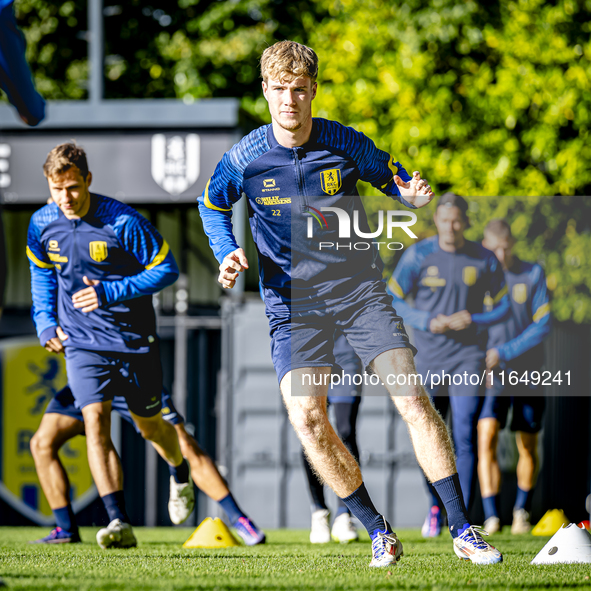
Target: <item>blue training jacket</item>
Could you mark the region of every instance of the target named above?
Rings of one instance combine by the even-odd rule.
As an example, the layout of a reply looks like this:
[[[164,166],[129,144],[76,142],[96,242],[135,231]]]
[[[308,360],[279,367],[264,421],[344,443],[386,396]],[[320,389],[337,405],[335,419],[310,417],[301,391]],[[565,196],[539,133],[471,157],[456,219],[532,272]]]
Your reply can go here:
[[[550,333],[551,325],[550,304],[544,271],[540,265],[515,259],[513,267],[505,272],[505,277],[511,309],[511,314],[502,322],[490,327],[488,347],[498,349],[501,360],[511,368],[533,370],[542,366],[544,358],[543,339]]]
[[[176,281],[179,270],[167,243],[147,220],[132,208],[113,199],[91,193],[90,209],[83,218],[71,220],[65,217],[56,204],[50,203],[33,214],[29,226],[26,249],[30,264],[33,305],[32,314],[42,346],[56,335],[56,326],[60,326],[69,338],[63,342],[65,346],[101,351],[146,353],[157,337],[155,319],[151,295]],[[71,295],[87,287],[82,280],[85,275],[89,278],[102,281],[95,287],[101,306],[88,314],[73,306]]]
[[[431,368],[447,369],[457,365],[458,361],[479,362],[485,357],[487,334],[483,328],[507,316],[509,312],[509,303],[502,267],[493,253],[477,243],[466,240],[462,249],[453,253],[443,251],[439,245],[439,237],[436,235],[412,245],[403,254],[388,284],[388,291],[393,295],[395,308],[407,324],[413,327],[418,363],[428,363]],[[429,328],[431,320],[440,314],[447,316],[466,309],[472,315],[473,325],[462,331],[448,331],[442,334],[432,334]],[[492,298],[495,309],[490,313],[485,312],[485,300],[488,296]],[[403,299],[411,294],[414,299],[414,308]]]
[[[7,95],[8,99],[17,109],[20,114],[26,117],[30,125],[37,125],[45,117],[45,102],[35,89],[25,55],[26,44],[23,36],[17,26],[13,11],[13,0],[0,0],[0,87]]]
[[[344,209],[352,221],[354,209],[358,211],[360,230],[369,232],[367,221],[356,187],[357,180],[367,181],[384,193],[392,196],[408,207],[413,207],[401,198],[393,178],[396,173],[406,182],[411,178],[398,162],[386,152],[379,150],[369,138],[353,129],[329,120],[314,118],[311,137],[303,147],[284,148],[275,139],[271,125],[265,125],[250,133],[223,156],[199,201],[199,209],[210,245],[218,261],[237,248],[231,225],[232,206],[246,193],[250,225],[258,253],[260,279],[265,291],[266,306],[289,305],[293,301],[309,298],[337,297],[347,291],[348,282],[358,274],[381,265],[376,246],[367,251],[335,250],[318,250],[319,242],[339,241],[337,213],[324,212],[322,223],[316,213],[313,239],[307,237],[308,219],[322,207],[338,207]]]

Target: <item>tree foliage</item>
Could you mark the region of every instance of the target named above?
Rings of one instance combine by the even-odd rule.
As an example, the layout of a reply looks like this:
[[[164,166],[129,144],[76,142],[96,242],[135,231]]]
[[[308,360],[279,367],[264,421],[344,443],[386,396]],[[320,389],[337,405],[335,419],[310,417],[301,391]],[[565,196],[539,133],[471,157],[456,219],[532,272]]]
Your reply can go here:
[[[244,112],[262,121],[269,121],[265,102],[261,95],[257,61],[265,46],[288,37],[312,45],[320,56],[319,92],[314,104],[315,115],[338,120],[368,134],[380,147],[389,151],[410,170],[419,169],[439,194],[451,190],[468,197],[471,204],[471,239],[479,239],[485,222],[492,217],[507,216],[518,240],[517,253],[527,260],[543,260],[554,297],[553,311],[560,320],[591,321],[591,273],[585,252],[591,252],[591,204],[582,196],[591,194],[591,147],[589,143],[591,56],[591,0],[496,0],[485,2],[445,0],[386,2],[379,0],[303,0],[293,4],[274,0],[180,0],[147,4],[136,0],[105,6],[106,60],[106,97],[178,97],[187,102],[209,97],[240,96]],[[84,98],[87,72],[85,32],[86,4],[83,0],[16,0],[17,15],[29,42],[28,54],[40,89],[48,99]],[[389,200],[373,197],[365,200],[374,220],[378,208],[393,208]],[[420,215],[417,233],[423,236],[433,232],[429,215]],[[396,263],[394,254],[384,252],[389,270]],[[372,187],[362,187],[365,195],[376,195]]]
[[[377,0],[324,0],[324,5],[330,14],[310,35],[310,44],[318,51],[322,66],[315,114],[336,119],[366,133],[411,170],[419,169],[439,194],[449,190],[469,197],[473,226],[467,236],[480,240],[484,224],[492,217],[507,217],[518,240],[517,253],[527,260],[541,260],[545,265],[550,289],[554,292],[553,312],[560,320],[591,321],[591,282],[585,252],[591,248],[591,205],[587,198],[574,197],[591,194],[591,149],[589,145],[591,57],[591,2],[582,0],[485,2],[442,0],[407,0],[402,3],[384,3]],[[419,235],[433,234],[430,215],[419,215]],[[382,199],[365,199],[367,209],[393,208]],[[384,259],[391,269],[396,258],[386,251]],[[366,187],[364,192],[375,196],[375,189]]]

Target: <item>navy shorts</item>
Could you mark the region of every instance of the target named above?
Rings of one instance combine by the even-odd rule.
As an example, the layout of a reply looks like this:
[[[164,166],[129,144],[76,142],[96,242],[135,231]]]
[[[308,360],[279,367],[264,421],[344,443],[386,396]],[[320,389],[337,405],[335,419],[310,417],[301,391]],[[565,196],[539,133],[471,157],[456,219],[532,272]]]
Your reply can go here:
[[[361,397],[362,385],[360,379],[354,380],[355,376],[362,375],[364,370],[362,362],[353,349],[342,332],[338,331],[335,335],[335,344],[334,349],[335,363],[342,369],[346,376],[350,376],[350,381],[346,381],[330,386],[328,394],[328,403],[353,403]]]
[[[82,411],[76,407],[73,395],[69,386],[66,386],[55,395],[46,408],[45,414],[58,414],[68,416],[79,421],[84,422]],[[183,423],[184,419],[178,412],[175,407],[171,396],[167,390],[163,389],[161,394],[162,404],[162,414],[164,419],[174,425]],[[132,425],[139,434],[139,430],[131,417],[125,398],[119,396],[115,396],[112,401],[112,410],[117,412],[121,417]]]
[[[392,349],[409,348],[415,355],[416,349],[411,345],[401,317],[397,315],[392,305],[392,297],[387,294],[384,280],[372,280],[361,283],[353,292],[342,298],[317,301],[308,308],[292,306],[290,315],[283,311],[277,314],[269,306],[266,312],[270,322],[271,348],[273,362],[279,382],[291,370],[310,367],[329,367],[340,370],[335,358],[335,330],[345,334],[348,342],[362,363],[362,367],[368,367],[380,354]]]
[[[545,397],[541,395],[541,387],[523,384],[509,385],[502,386],[499,379],[494,379],[493,388],[487,390],[487,394],[480,418],[494,418],[499,422],[501,430],[506,425],[509,410],[512,406],[512,418],[510,427],[511,431],[520,431],[533,434],[541,431],[546,402]],[[506,371],[506,376],[510,372]]]
[[[116,396],[124,396],[130,411],[141,417],[151,417],[157,415],[161,409],[162,371],[158,345],[154,345],[147,354],[132,354],[92,351],[78,348],[66,347],[66,367],[69,385],[73,394],[76,407],[81,409],[90,404],[112,400]]]

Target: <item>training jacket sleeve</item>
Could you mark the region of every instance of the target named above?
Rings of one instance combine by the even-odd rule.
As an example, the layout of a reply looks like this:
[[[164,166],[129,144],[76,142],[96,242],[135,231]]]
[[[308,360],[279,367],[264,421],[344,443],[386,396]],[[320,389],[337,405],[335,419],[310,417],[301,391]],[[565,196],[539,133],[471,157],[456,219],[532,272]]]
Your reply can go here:
[[[198,199],[199,210],[204,226],[204,230],[208,237],[210,246],[217,260],[221,263],[226,256],[239,247],[233,234],[232,223],[232,206],[242,197],[243,171],[246,165],[245,158],[249,156],[247,142],[248,136],[224,155],[218,164],[202,195]]]
[[[322,120],[327,127],[325,133],[331,134],[331,141],[337,148],[346,150],[356,163],[360,174],[360,179],[371,184],[386,195],[393,197],[408,208],[415,209],[417,207],[409,203],[400,195],[399,189],[394,180],[394,176],[398,175],[403,181],[408,181],[412,178],[396,158],[384,151],[377,148],[374,142],[364,134],[350,127],[344,126],[336,122]]]
[[[484,327],[488,327],[504,321],[511,313],[510,301],[508,295],[506,294],[496,303],[494,308],[490,311],[481,313],[472,314],[472,321],[479,326]]]
[[[418,330],[428,331],[431,318],[430,312],[419,310],[413,307],[405,301],[405,297],[414,291],[420,276],[420,267],[421,263],[416,248],[411,247],[405,251],[394,271],[393,275],[387,285],[387,291],[393,296],[393,305],[397,312],[403,319],[404,323]]]
[[[58,325],[57,308],[57,299],[58,287],[55,267],[49,260],[41,244],[39,237],[40,229],[33,215],[28,229],[26,253],[30,263],[31,285],[31,291],[33,304],[31,313],[42,347],[52,338],[57,336],[56,330]]]
[[[489,253],[487,270],[488,276],[486,279],[488,281],[490,298],[492,298],[493,311],[478,313],[472,315],[472,321],[483,328],[500,322],[506,318],[510,312],[510,303],[508,295],[508,291],[503,270],[501,265],[496,257],[488,251],[484,251]]]
[[[143,216],[132,210],[131,213],[119,216],[113,228],[124,249],[135,257],[144,269],[137,274],[114,281],[104,281],[95,286],[101,305],[109,304],[155,293],[174,283],[178,279],[179,272],[175,259],[167,243],[158,232]]]
[[[534,269],[537,273],[537,280],[535,281],[532,296],[532,309],[533,321],[520,335],[504,344],[498,348],[500,358],[504,361],[510,361],[520,356],[529,350],[540,344],[549,333],[551,329],[551,323],[550,304],[545,275],[541,266],[535,265]]]
[[[28,64],[25,59],[25,52],[26,46],[24,38],[17,26],[13,11],[13,0],[0,0],[0,87],[7,95],[8,99],[17,109],[20,115],[25,118],[29,125],[36,125],[45,117],[45,102],[35,89]]]

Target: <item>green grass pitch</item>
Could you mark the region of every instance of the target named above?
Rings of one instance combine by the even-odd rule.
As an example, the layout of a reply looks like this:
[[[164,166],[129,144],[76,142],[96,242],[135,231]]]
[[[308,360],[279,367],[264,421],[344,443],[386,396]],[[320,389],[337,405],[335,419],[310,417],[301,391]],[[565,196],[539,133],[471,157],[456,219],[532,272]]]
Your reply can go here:
[[[220,550],[183,549],[182,544],[193,530],[185,528],[134,528],[140,545],[132,550],[101,550],[95,543],[96,528],[82,528],[83,545],[32,546],[25,542],[48,534],[48,528],[5,528],[0,528],[0,575],[9,589],[112,591],[209,589],[214,590],[347,590],[418,589],[444,590],[451,589],[591,589],[591,565],[557,565],[537,567],[528,564],[549,538],[498,534],[489,539],[504,553],[504,562],[498,565],[481,567],[456,559],[448,534],[429,541],[423,540],[417,530],[401,530],[397,532],[404,543],[405,555],[397,566],[385,569],[369,569],[370,546],[367,535],[360,542],[347,545],[333,544],[314,546],[308,543],[308,532],[301,530],[276,530],[268,532],[268,544],[253,548],[243,547]]]

